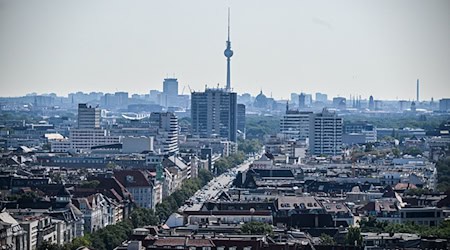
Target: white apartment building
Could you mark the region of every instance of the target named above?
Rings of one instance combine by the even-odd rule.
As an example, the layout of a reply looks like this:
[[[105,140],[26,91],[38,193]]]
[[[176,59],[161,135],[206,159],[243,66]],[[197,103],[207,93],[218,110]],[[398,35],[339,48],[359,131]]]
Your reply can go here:
[[[295,110],[287,110],[283,116],[280,121],[280,132],[284,135],[286,139],[301,140],[306,140],[309,136],[309,129],[310,117],[314,114],[311,112],[302,112]]]
[[[312,155],[340,155],[342,146],[343,122],[342,118],[338,117],[336,113],[329,112],[328,110],[324,109],[322,113],[314,114],[310,120],[309,133],[309,153]]]
[[[73,129],[70,131],[70,135],[69,139],[51,142],[51,148],[52,152],[66,152],[72,150],[78,151],[91,149],[91,147],[112,144],[116,144],[121,142],[121,136],[114,136],[110,135],[109,131],[98,128],[96,129]]]
[[[178,119],[174,113],[168,112],[153,112],[150,116],[150,121],[151,127],[156,128],[155,143],[155,150],[161,153],[166,154],[173,154],[179,151],[178,143],[178,138],[179,134],[178,132],[179,128],[178,123]]]

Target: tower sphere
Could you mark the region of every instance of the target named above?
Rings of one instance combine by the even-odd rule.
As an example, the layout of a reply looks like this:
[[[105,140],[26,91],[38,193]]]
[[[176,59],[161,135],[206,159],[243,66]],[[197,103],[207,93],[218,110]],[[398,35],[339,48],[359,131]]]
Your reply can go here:
[[[224,52],[225,57],[229,58],[233,56],[233,51],[229,48],[227,48]]]

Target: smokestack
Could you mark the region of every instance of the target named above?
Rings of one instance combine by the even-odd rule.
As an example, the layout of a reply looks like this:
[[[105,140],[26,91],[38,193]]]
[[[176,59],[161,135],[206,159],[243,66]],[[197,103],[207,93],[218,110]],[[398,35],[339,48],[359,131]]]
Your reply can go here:
[[[416,101],[418,104],[419,100],[419,79],[417,79],[416,95]]]

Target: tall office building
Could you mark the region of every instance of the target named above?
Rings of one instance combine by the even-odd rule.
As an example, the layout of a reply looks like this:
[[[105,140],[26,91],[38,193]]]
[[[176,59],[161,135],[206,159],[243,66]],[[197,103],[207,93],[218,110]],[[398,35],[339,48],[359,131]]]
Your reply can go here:
[[[192,129],[193,135],[205,138],[217,136],[217,137],[226,138],[231,141],[236,142],[237,122],[237,95],[236,93],[221,89],[206,89],[205,92],[193,92],[191,98],[191,107]]]
[[[303,93],[302,92],[299,96],[299,108],[302,109],[306,108],[306,95]]]
[[[313,113],[311,112],[303,112],[296,110],[288,110],[288,108],[283,116],[280,121],[280,131],[287,139],[300,140],[306,140],[309,136],[309,128],[310,118]]]
[[[242,133],[243,133],[245,139],[245,132],[246,132],[245,128],[246,116],[245,118],[246,106],[243,104],[237,104],[237,129]]]
[[[163,93],[169,97],[177,97],[178,95],[178,82],[176,78],[165,78],[163,84]]]
[[[87,129],[100,128],[100,117],[101,111],[99,108],[95,107],[88,106],[86,103],[80,103],[78,106],[78,128],[81,129]]]
[[[342,146],[343,122],[342,118],[338,117],[336,113],[332,113],[325,109],[320,113],[312,115],[310,120],[309,133],[309,151],[311,155],[340,155]]]

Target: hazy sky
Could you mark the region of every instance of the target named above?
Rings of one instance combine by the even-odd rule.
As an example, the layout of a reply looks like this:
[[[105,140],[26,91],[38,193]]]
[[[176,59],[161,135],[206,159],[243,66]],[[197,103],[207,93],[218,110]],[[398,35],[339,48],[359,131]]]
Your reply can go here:
[[[450,1],[421,0],[329,1],[274,1],[250,0],[238,1],[184,0],[138,1],[88,0],[66,1],[61,0],[45,1],[0,0],[0,96],[17,96],[32,92],[65,95],[70,92],[85,91],[148,93],[150,89],[162,89],[163,78],[174,74],[179,79],[180,89],[188,93],[188,85],[194,90],[203,90],[205,86],[224,86],[226,81],[226,59],[223,54],[226,39],[227,7],[231,7],[231,38],[234,55],[232,59],[232,87],[239,93],[248,92],[255,95],[262,89],[266,95],[278,98],[288,98],[291,92],[326,92],[330,96],[357,94],[366,99],[372,93],[376,99],[414,99],[416,78],[421,78],[421,99],[450,97]]]

